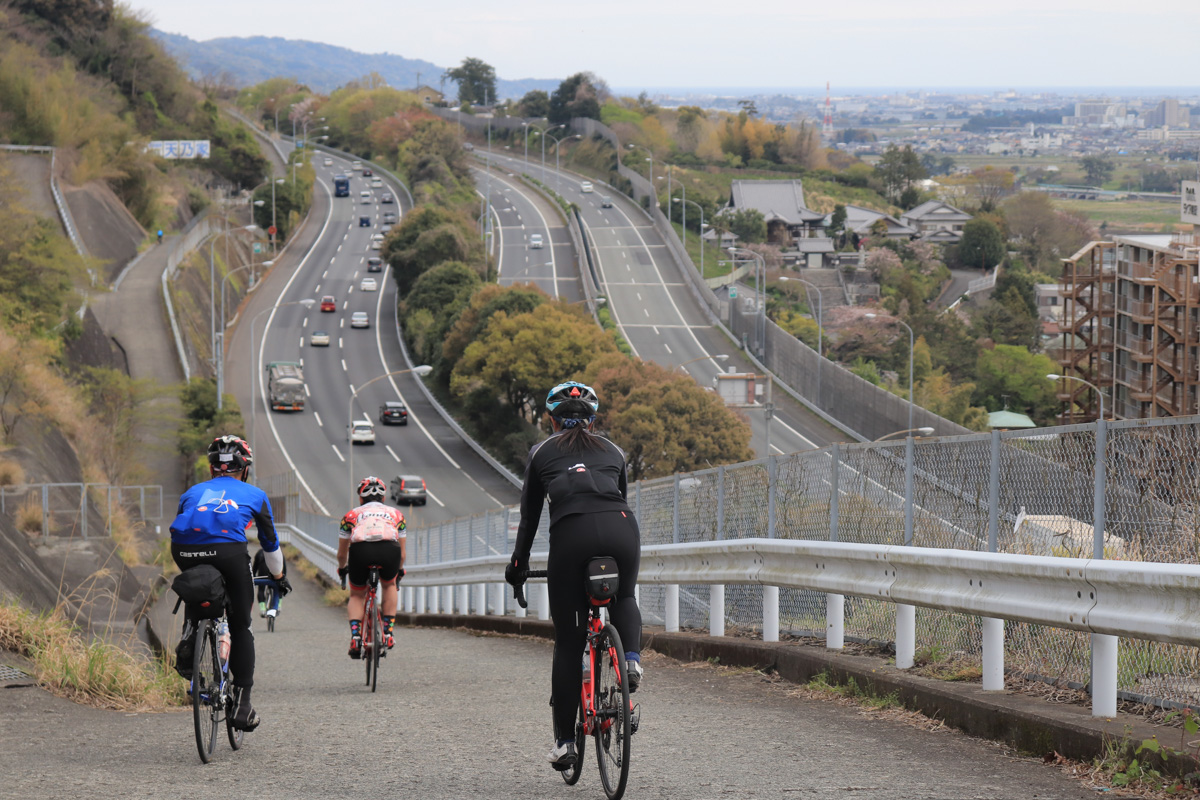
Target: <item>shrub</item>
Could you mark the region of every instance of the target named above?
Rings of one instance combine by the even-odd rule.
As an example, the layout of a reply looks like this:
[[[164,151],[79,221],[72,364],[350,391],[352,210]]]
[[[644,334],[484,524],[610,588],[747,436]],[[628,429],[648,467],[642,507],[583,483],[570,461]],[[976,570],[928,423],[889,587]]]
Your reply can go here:
[[[20,464],[10,461],[0,461],[0,486],[11,486],[24,484],[25,480],[24,472]]]
[[[17,529],[29,535],[36,535],[41,533],[43,526],[43,514],[42,503],[32,491],[18,508],[15,518],[15,524]]]

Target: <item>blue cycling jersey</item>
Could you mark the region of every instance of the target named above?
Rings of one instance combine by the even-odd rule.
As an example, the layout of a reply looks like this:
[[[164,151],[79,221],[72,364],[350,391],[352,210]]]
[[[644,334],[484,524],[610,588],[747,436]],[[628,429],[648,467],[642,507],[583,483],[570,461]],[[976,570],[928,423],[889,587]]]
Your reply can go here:
[[[199,545],[247,541],[246,532],[252,523],[257,525],[259,543],[265,552],[273,552],[280,549],[268,496],[259,488],[231,476],[220,476],[191,487],[181,496],[177,515],[170,527],[172,543],[182,545]]]

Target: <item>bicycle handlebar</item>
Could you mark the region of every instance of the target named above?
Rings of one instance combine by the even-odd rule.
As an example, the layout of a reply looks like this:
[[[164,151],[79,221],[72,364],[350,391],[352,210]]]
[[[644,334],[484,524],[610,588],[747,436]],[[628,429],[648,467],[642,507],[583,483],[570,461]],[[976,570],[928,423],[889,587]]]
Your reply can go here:
[[[545,570],[525,570],[521,575],[522,581],[513,587],[514,598],[518,603],[522,609],[526,609],[528,606],[524,593],[524,582],[530,578],[540,578],[547,577],[549,571]]]

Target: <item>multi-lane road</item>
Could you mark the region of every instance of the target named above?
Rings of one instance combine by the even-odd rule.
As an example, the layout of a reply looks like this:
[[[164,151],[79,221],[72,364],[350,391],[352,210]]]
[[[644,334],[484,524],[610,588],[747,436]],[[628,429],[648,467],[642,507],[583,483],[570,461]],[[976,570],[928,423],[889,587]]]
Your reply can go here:
[[[296,253],[283,257],[244,311],[231,345],[226,377],[238,396],[254,440],[261,476],[294,468],[299,477],[304,504],[321,513],[338,516],[351,506],[353,484],[370,473],[390,481],[399,474],[417,474],[425,479],[429,495],[428,504],[407,509],[409,520],[417,526],[498,508],[518,501],[518,490],[470,449],[426,402],[413,374],[382,376],[408,368],[398,334],[395,283],[386,267],[380,274],[366,271],[372,235],[380,232],[384,212],[393,211],[400,217],[409,209],[379,202],[383,189],[374,189],[370,203],[359,198],[369,183],[344,160],[334,157],[330,167],[320,153],[314,161],[317,177],[314,204],[306,229],[296,236]],[[302,361],[308,394],[304,412],[268,412],[264,384],[256,380],[251,403],[250,374],[264,375],[262,366],[274,360]],[[350,418],[374,421],[377,444],[350,446],[346,428]],[[409,407],[408,426],[383,426],[378,418],[381,404],[398,399]],[[333,175],[352,174],[350,198],[333,197]],[[337,310],[323,313],[317,304],[306,308],[300,300],[333,296]],[[330,333],[328,347],[312,347],[309,336],[317,329]],[[353,312],[366,312],[368,328],[351,328]],[[373,292],[361,289],[363,277],[375,277],[378,288]],[[388,186],[394,197],[405,197],[395,186]],[[362,215],[369,216],[370,227],[358,224]],[[359,387],[351,409],[351,394]]]

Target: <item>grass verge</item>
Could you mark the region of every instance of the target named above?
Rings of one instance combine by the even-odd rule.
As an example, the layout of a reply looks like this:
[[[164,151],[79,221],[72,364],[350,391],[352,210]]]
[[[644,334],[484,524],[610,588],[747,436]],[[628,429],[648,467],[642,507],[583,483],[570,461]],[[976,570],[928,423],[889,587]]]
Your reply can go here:
[[[322,576],[318,568],[302,555],[299,549],[290,544],[282,544],[282,550],[285,557],[304,577],[325,587],[325,591],[322,599],[325,605],[332,607],[346,606],[349,596],[349,591],[331,583]]]
[[[0,606],[0,648],[12,650],[30,659],[39,685],[56,695],[85,705],[118,710],[161,711],[182,705],[185,700],[185,685],[167,662],[133,654],[110,642],[88,640],[57,612],[50,614],[36,614],[13,602]]]

